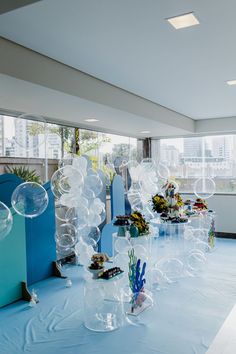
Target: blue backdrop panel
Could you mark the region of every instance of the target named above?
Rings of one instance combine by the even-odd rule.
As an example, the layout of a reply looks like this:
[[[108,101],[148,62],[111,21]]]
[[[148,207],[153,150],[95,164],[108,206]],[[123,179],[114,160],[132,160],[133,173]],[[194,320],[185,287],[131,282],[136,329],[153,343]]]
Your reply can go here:
[[[113,180],[111,187],[111,215],[112,219],[110,224],[105,225],[102,231],[101,244],[101,251],[106,253],[110,256],[113,256],[112,234],[116,232],[118,228],[117,227],[113,225],[114,220],[117,215],[123,215],[125,214],[125,210],[124,185],[121,176],[117,175],[116,175]]]
[[[11,231],[6,238],[0,241],[0,307],[4,306],[21,298],[22,298],[21,282],[26,282],[27,275],[26,256],[25,233],[25,220],[11,209],[13,216],[13,226]]]
[[[116,232],[118,228],[115,226],[113,226],[112,222],[107,224],[103,227],[101,241],[101,252],[107,253],[111,258],[113,255],[113,243],[112,234]]]
[[[15,213],[13,209],[11,209],[13,216],[13,226],[11,231],[6,238],[0,241],[0,307],[1,307],[19,299],[22,297],[21,288],[21,282],[26,282],[27,273],[26,258],[26,250],[25,227],[25,219]],[[23,181],[15,175],[10,174],[0,175],[0,200],[9,207],[11,207],[11,196],[14,189]]]
[[[13,174],[2,174],[4,175],[0,175],[0,201],[4,203],[10,208],[11,206],[11,196],[14,190],[17,186],[23,182],[23,180]]]
[[[26,219],[26,236],[27,270],[27,278],[28,286],[36,282],[49,277],[53,274],[52,262],[56,260],[56,245],[54,235],[55,237],[55,216],[54,197],[51,191],[50,182],[49,182],[44,185],[49,197],[49,203],[47,208],[44,213],[37,217],[32,219]]]
[[[113,180],[111,187],[111,217],[113,220],[115,216],[120,215],[124,215],[125,213],[125,199],[124,194],[125,196],[124,184],[121,176],[117,175],[116,175]]]

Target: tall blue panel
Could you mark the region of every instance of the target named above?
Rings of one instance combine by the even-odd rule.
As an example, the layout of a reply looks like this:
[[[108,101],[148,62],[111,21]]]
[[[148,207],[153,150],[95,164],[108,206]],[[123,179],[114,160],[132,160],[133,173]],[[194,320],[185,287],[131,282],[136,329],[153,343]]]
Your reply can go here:
[[[0,175],[0,201],[7,205],[10,209],[11,205],[11,197],[14,190],[19,184],[23,183],[23,180],[13,174],[4,174]]]
[[[121,176],[117,175],[116,175],[113,180],[111,187],[111,217],[113,220],[115,216],[120,215],[124,215],[125,213],[125,195],[124,184]]]
[[[37,217],[32,219],[26,219],[26,236],[27,270],[27,276],[28,286],[36,282],[49,277],[52,276],[53,272],[52,262],[56,260],[56,254],[55,231],[55,216],[54,197],[51,191],[50,182],[47,182],[44,186],[48,194],[49,199],[49,203],[47,208],[44,213]]]
[[[123,215],[125,214],[125,210],[124,185],[121,176],[117,175],[116,175],[113,180],[111,187],[111,215],[112,219],[110,224],[105,225],[102,231],[101,244],[101,251],[106,253],[110,256],[112,256],[113,247],[112,242],[112,233],[118,232],[117,231],[117,227],[113,226],[113,222],[116,216],[119,215]]]
[[[26,254],[25,219],[14,212],[16,211],[11,208],[13,219],[13,226],[11,231],[4,239],[0,241],[0,307],[4,306],[21,298],[22,296],[21,282],[26,282],[27,275]],[[0,201],[6,204],[10,209],[11,205],[11,196],[14,189],[23,181],[15,175],[9,174],[0,175]]]

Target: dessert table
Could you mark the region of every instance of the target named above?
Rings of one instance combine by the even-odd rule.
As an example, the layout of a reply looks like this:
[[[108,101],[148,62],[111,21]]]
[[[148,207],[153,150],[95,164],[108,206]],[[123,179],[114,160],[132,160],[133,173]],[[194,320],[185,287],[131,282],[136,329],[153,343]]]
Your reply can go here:
[[[58,278],[50,278],[35,284],[33,288],[37,291],[39,303],[31,309],[26,302],[20,301],[0,309],[0,354],[19,354],[23,353],[46,354],[74,353],[91,354],[199,354],[205,354],[224,321],[234,306],[236,297],[236,241],[219,239],[217,249],[209,255],[205,272],[200,277],[190,277],[182,279],[178,282],[167,285],[166,289],[154,293],[155,305],[141,314],[139,321],[132,324],[126,323],[121,329],[107,333],[99,333],[90,331],[84,327],[83,322],[84,313],[83,298],[83,268],[75,265],[68,270],[73,284],[71,288],[65,288],[65,280]],[[96,302],[96,293],[93,298]]]

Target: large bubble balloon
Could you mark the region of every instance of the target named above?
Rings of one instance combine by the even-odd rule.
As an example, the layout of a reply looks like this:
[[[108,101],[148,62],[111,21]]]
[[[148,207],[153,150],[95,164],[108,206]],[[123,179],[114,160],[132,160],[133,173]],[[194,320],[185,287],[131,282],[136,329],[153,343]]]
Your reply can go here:
[[[87,173],[87,169],[88,163],[86,158],[82,156],[81,157],[77,156],[73,159],[72,166],[75,168],[80,171],[83,175],[85,177]]]
[[[16,144],[16,147],[27,151],[34,150],[40,146],[44,143],[47,137],[47,124],[45,119],[41,116],[30,114],[24,114],[19,116],[19,117],[15,119],[15,130],[20,133],[15,135],[14,139]],[[28,132],[23,134],[22,131]]]
[[[213,179],[206,177],[202,177],[204,178],[200,178],[194,182],[194,193],[198,198],[207,199],[213,196],[215,192],[216,187],[215,183]]]
[[[165,180],[168,180],[170,176],[170,172],[167,166],[164,164],[160,162],[157,165],[157,172],[159,177]]]
[[[14,191],[11,198],[11,202],[12,206],[17,213],[25,217],[29,218],[33,218],[38,216],[42,214],[46,209],[48,205],[48,195],[44,187],[39,184],[35,182],[24,182],[17,187]]]
[[[12,228],[13,222],[13,220],[12,215],[10,210],[4,203],[0,202],[0,240],[4,239],[10,232]]]
[[[101,235],[100,229],[98,227],[94,226],[93,227],[89,227],[87,234],[82,232],[81,234],[79,233],[80,238],[84,241],[83,242],[87,244],[88,245],[96,246],[100,239]]]
[[[73,195],[80,190],[80,189],[83,184],[83,176],[81,172],[75,168],[69,165],[68,165],[59,169],[55,172],[54,173],[51,179],[51,190],[55,197],[59,199],[62,195],[66,194],[70,194]]]
[[[102,180],[100,178],[98,174],[90,174],[85,177],[84,184],[84,188],[86,188],[93,191],[94,197],[96,197],[101,193],[103,186]]]

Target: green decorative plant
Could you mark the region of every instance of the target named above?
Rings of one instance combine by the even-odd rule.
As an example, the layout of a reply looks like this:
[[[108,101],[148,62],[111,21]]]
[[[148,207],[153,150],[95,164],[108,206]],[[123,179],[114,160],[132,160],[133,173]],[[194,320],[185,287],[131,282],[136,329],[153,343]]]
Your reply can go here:
[[[41,180],[39,175],[37,175],[36,170],[31,170],[28,168],[23,166],[17,167],[12,167],[6,166],[5,170],[8,173],[14,174],[26,182],[35,182],[41,184]]]
[[[161,195],[157,194],[153,196],[152,197],[152,207],[154,212],[160,213],[167,212],[168,208],[166,199]]]
[[[137,228],[138,229],[139,235],[144,235],[148,233],[149,231],[149,226],[147,222],[141,213],[137,211],[134,211],[130,216],[129,218]]]

